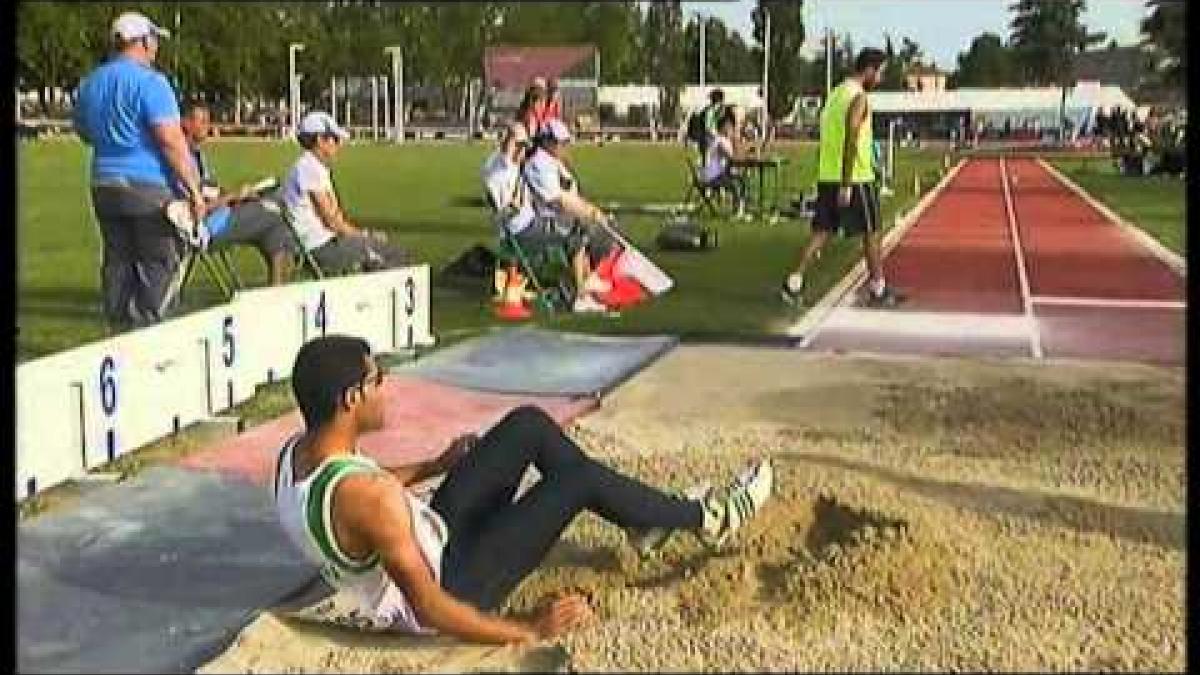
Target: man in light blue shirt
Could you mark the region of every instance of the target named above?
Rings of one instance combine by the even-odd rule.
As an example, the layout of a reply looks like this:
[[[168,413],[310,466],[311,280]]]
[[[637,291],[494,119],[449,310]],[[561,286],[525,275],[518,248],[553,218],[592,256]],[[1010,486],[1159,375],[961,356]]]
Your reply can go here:
[[[194,219],[202,219],[206,209],[198,177],[181,126],[175,94],[167,79],[152,67],[158,51],[159,39],[170,34],[139,13],[125,12],[114,21],[111,32],[117,53],[86,76],[79,86],[74,116],[75,128],[82,140],[93,148],[91,167],[91,194],[103,241],[102,287],[105,314],[112,327],[119,330],[162,321],[174,303],[181,280],[182,242],[174,226],[164,215],[164,205],[178,197],[188,200]]]

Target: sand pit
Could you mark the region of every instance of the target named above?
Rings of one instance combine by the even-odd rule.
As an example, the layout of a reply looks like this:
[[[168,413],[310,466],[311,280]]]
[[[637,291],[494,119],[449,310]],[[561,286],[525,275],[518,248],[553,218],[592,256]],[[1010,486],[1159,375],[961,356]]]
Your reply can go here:
[[[577,519],[545,564],[513,597],[509,609],[524,611],[544,593],[565,587],[581,588],[592,598],[599,619],[587,628],[531,652],[363,634],[260,617],[207,672],[409,672],[432,669],[510,671],[559,667],[582,671],[979,669],[1008,670],[1183,670],[1184,660],[1185,525],[1182,372],[1141,367],[810,357],[766,350],[682,347],[620,390],[572,432],[593,452],[650,481],[673,488],[728,475],[754,454],[769,453],[777,460],[778,496],[729,550],[713,554],[687,533],[676,535],[656,559],[639,559],[623,542],[621,533],[591,515]]]

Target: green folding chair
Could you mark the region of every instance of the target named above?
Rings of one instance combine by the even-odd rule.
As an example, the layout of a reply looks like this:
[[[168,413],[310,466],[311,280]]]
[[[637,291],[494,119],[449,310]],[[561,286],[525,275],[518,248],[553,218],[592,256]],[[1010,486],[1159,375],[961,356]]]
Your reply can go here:
[[[570,280],[572,267],[569,255],[564,245],[539,246],[532,251],[521,245],[516,236],[512,235],[502,224],[497,224],[500,236],[497,254],[498,264],[517,267],[533,287],[536,297],[535,302],[538,308],[550,312],[561,310],[569,306],[574,293]],[[485,198],[494,215],[499,212],[491,193],[485,192]]]

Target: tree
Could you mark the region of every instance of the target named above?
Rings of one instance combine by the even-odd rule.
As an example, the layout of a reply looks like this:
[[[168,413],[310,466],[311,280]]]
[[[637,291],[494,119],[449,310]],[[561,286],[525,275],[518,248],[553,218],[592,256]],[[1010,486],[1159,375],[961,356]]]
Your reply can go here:
[[[1151,48],[1154,55],[1154,73],[1160,84],[1168,87],[1181,88],[1186,84],[1186,68],[1185,5],[1181,0],[1147,0],[1146,7],[1150,13],[1141,22],[1142,44]]]
[[[709,16],[704,19],[705,41],[706,83],[752,83],[760,80],[761,54],[756,54],[737,31],[729,29],[720,18]],[[688,22],[685,30],[684,43],[685,81],[696,81],[699,58],[699,20]]]
[[[1086,0],[1018,0],[1008,8],[1016,13],[1010,24],[1012,31],[1010,43],[1014,49],[1022,71],[1022,80],[1038,85],[1055,85],[1061,87],[1060,112],[1060,132],[1064,122],[1067,92],[1075,83],[1075,65],[1077,55],[1092,45],[1104,41],[1104,33],[1090,33],[1080,20],[1086,8]]]
[[[906,76],[913,67],[921,65],[924,55],[922,48],[914,41],[907,37],[902,37],[900,51],[896,52],[890,35],[886,35],[884,51],[887,58],[882,79],[878,89],[886,91],[901,91],[906,89]]]
[[[660,119],[664,125],[675,126],[679,120],[679,100],[683,79],[683,49],[682,8],[679,0],[650,0],[642,29],[642,38],[647,58],[645,74],[647,80],[658,84],[661,88],[659,105]]]
[[[1002,87],[1016,84],[1016,66],[1013,53],[1003,42],[1001,37],[993,33],[986,32],[974,38],[967,51],[959,54],[957,58],[957,67],[954,77],[955,87]]]
[[[768,95],[767,107],[770,118],[778,118],[790,112],[795,98],[801,92],[803,79],[807,65],[802,55],[805,34],[802,0],[759,0],[752,14],[753,37],[762,48],[765,37],[766,16],[770,16],[771,29],[769,51]]]

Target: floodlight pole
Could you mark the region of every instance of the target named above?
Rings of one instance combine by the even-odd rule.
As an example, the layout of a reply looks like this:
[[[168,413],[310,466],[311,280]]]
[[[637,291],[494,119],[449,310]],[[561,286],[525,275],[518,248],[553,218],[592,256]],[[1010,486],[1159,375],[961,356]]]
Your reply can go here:
[[[832,87],[832,59],[834,38],[831,29],[827,27],[826,32],[826,89],[825,91],[827,101]]]
[[[331,82],[330,111],[331,115],[334,119],[335,123],[337,122],[337,107],[336,76],[331,76]]]
[[[764,30],[763,53],[763,67],[762,98],[763,104],[761,130],[765,137],[769,121],[769,110],[768,106],[769,96],[769,51],[771,35],[771,15],[764,4],[763,11],[765,19]]]
[[[373,140],[378,140],[379,134],[378,117],[379,95],[379,81],[378,76],[373,75],[371,79],[372,97],[371,119],[372,129],[372,136]]]
[[[382,125],[386,136],[390,135],[392,126],[391,94],[388,86],[390,79],[387,75],[380,76],[381,81],[382,107],[383,114]]]
[[[394,143],[404,143],[404,109],[403,86],[403,57],[400,45],[385,47],[384,52],[390,54],[392,58],[393,80],[393,99]]]
[[[290,43],[288,51],[289,55],[289,72],[290,100],[289,102],[291,122],[291,134],[293,138],[296,136],[299,122],[298,114],[299,96],[299,80],[296,71],[296,56],[299,51],[303,51],[305,47],[302,43]]]
[[[699,87],[703,90],[705,83],[706,47],[705,34],[705,26],[706,22],[703,16],[698,14],[697,18],[699,25]]]

